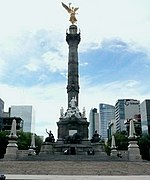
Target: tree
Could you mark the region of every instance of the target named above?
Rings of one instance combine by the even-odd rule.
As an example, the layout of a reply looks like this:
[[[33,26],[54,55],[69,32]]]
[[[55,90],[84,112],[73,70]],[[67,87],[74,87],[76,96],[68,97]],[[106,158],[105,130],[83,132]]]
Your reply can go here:
[[[23,131],[20,132],[16,135],[18,135],[17,143],[18,147],[18,150],[28,150],[31,144],[31,135],[33,135],[29,132],[21,132]],[[0,158],[4,158],[4,154],[6,153],[6,149],[8,144],[8,138],[9,132],[3,131],[4,132],[0,132]],[[35,140],[36,150],[36,154],[39,154],[41,147],[42,143],[42,139],[39,136],[35,135]]]
[[[105,152],[108,153],[106,154],[110,156],[111,150],[110,142],[109,141],[106,143],[104,143],[104,146]]]
[[[118,132],[114,134],[116,145],[117,149],[120,150],[127,150],[128,148],[128,139],[127,132],[125,131],[121,131],[123,132]]]
[[[29,132],[24,132],[22,131],[18,133],[17,146],[18,144],[18,150],[28,150],[31,143],[31,133]]]
[[[39,136],[35,135],[35,139],[36,149],[36,154],[38,155],[41,149],[42,144],[43,142],[41,138]]]
[[[142,158],[142,159],[149,160],[150,160],[150,135],[144,134],[143,135],[140,139],[139,137],[139,145],[140,151]]]
[[[6,132],[0,132],[0,159],[3,158],[4,158],[4,154],[6,153],[6,149],[8,144],[8,136],[7,138],[8,133]]]
[[[116,146],[117,148],[117,150],[127,150],[128,148],[128,139],[127,132],[125,131],[121,131],[123,132],[117,132],[114,134]],[[111,144],[112,138],[110,138],[107,143],[107,144],[104,145],[105,151],[109,156],[111,152]]]
[[[19,132],[18,137],[17,143],[18,145],[18,150],[28,150],[31,144],[31,139],[32,133],[28,132]],[[42,139],[38,136],[35,134],[35,140],[36,150],[36,154],[39,154],[41,147],[42,143]]]

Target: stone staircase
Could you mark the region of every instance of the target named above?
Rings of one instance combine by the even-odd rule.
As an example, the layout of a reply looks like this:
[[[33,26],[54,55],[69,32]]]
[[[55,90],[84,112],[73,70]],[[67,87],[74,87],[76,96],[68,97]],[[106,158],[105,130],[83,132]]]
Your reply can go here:
[[[106,154],[100,155],[54,155],[44,154],[46,155],[41,154],[43,155],[32,156],[28,156],[16,159],[22,161],[125,161],[127,160],[123,159],[116,157],[107,156]]]

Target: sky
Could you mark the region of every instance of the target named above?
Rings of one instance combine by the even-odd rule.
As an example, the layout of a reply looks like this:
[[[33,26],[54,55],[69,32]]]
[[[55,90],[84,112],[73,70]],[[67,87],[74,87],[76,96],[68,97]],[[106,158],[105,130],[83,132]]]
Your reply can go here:
[[[68,12],[61,5],[62,1],[67,5],[70,1],[74,7],[79,7],[76,17],[78,21],[76,25],[81,32],[81,41],[78,48],[79,64],[80,91],[79,98],[79,106],[80,112],[85,107],[88,120],[90,108],[98,108],[100,102],[114,105],[118,99],[130,98],[140,100],[140,102],[150,98],[150,10],[150,0],[69,0],[4,0],[0,0],[0,97],[5,103],[5,112],[11,105],[31,105],[34,107],[36,120],[35,129],[35,134],[46,136],[45,129],[51,130],[57,140],[57,126],[56,124],[59,120],[61,107],[67,110],[67,93],[66,89],[67,83],[68,46],[65,39],[66,31],[70,25]]]

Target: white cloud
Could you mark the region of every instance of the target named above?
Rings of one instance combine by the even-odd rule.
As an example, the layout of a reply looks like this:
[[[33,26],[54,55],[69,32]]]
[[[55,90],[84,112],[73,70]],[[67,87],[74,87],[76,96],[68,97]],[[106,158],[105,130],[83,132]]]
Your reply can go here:
[[[80,52],[86,52],[86,51],[99,49],[101,46],[101,42],[97,43],[99,42],[94,42],[86,43],[88,42],[84,43],[81,42],[81,44],[79,48],[80,48]],[[81,36],[81,38],[82,38],[82,37]]]
[[[35,108],[36,118],[36,125],[35,130],[37,134],[43,134],[44,131],[45,133],[45,127],[50,128],[56,133],[57,130],[55,126],[59,118],[59,110],[62,105],[64,105],[65,99],[65,85],[63,84],[56,84],[58,83],[45,87],[36,86],[31,88],[26,88],[16,87],[5,85],[0,84],[0,89],[1,99],[3,99],[5,103],[5,111],[8,111],[8,108],[12,105],[31,105]],[[41,122],[43,125],[43,128],[42,126],[38,126]]]
[[[39,68],[41,66],[37,65],[37,59],[33,59],[35,58],[31,59],[30,59],[28,64],[25,65],[25,68],[30,71],[36,72]]]
[[[150,15],[149,8],[150,4],[149,0],[121,0],[123,1],[117,0],[110,1],[108,0],[100,0],[88,1],[84,0],[80,1],[72,1],[73,6],[79,7],[77,18],[78,20],[78,26],[81,30],[82,39],[83,43],[91,43],[95,42],[99,43],[103,38],[115,37],[119,37],[125,41],[133,41],[149,49],[149,39],[147,36],[150,30]],[[13,0],[13,2],[7,0],[3,1],[0,1],[0,17],[1,27],[0,31],[1,39],[4,37],[8,37],[8,35],[17,34],[21,32],[29,31],[34,32],[40,29],[45,29],[54,31],[58,32],[62,35],[66,34],[65,33],[65,29],[69,27],[69,15],[67,11],[63,8],[61,4],[61,0],[50,0],[52,1],[46,0],[44,2],[41,0],[22,0],[21,2],[18,0]],[[68,4],[68,0],[64,0],[64,3]]]
[[[79,64],[81,65],[79,66],[87,66],[88,64],[88,62],[84,62]]]
[[[51,51],[45,53],[45,55],[44,53],[42,57],[44,62],[46,63],[47,66],[48,64],[49,69],[51,72],[62,71],[66,71],[67,69],[67,61],[66,61],[67,59],[63,56],[58,53],[60,52],[49,52]]]
[[[6,66],[6,64],[4,60],[2,59],[0,59],[0,76],[3,76],[3,72],[5,72]]]
[[[82,78],[81,83],[81,90],[80,97],[81,95],[80,103],[80,107],[81,107],[85,106],[87,110],[88,114],[92,107],[94,107],[98,108],[99,103],[107,103],[112,105],[116,105],[115,104],[118,99],[137,99],[141,101],[141,102],[148,98],[150,95],[150,93],[144,92],[144,87],[141,86],[141,82],[135,81],[136,80],[117,81],[109,83],[102,84],[97,82],[97,85],[92,85],[88,79],[86,78]]]

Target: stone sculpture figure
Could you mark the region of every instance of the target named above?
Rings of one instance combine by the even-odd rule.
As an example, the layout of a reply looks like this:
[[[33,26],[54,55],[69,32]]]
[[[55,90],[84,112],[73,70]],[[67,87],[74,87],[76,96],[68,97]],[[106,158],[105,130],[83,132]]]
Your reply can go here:
[[[67,10],[70,15],[70,17],[69,21],[73,24],[77,21],[76,16],[75,18],[76,12],[79,8],[71,7],[71,3],[69,3],[69,6],[65,5],[62,1],[62,6]]]
[[[82,115],[84,119],[86,116],[86,111],[84,106],[83,108],[83,112]]]
[[[80,144],[81,143],[81,139],[82,139],[80,135],[77,133],[73,134],[72,136],[70,135],[71,136],[66,136],[64,139],[64,144]]]
[[[73,96],[70,102],[70,104],[71,108],[75,108],[76,106],[76,100]]]
[[[49,142],[54,143],[55,141],[54,137],[50,129],[49,133],[46,128],[46,131],[49,136],[49,138],[48,136],[45,140],[45,142]]]
[[[92,140],[91,138],[91,143],[96,143],[100,142],[101,138],[101,136],[97,133],[97,129],[93,135]]]
[[[64,111],[63,107],[61,107],[60,112],[60,117],[64,117]]]

